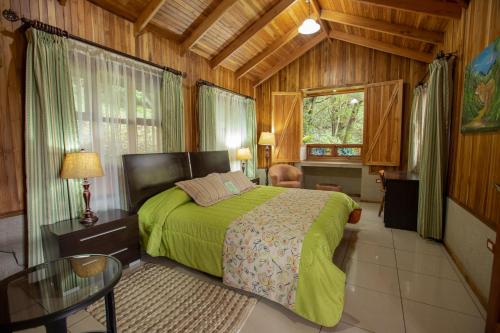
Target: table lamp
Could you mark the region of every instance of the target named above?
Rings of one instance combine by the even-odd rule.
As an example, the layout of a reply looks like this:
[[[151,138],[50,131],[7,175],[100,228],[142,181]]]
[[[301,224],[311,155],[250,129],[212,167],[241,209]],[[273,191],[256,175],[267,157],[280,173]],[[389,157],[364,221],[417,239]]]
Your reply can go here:
[[[265,152],[266,166],[265,170],[266,174],[266,185],[269,185],[268,174],[269,173],[270,161],[271,153],[270,155],[271,146],[275,145],[275,138],[274,133],[268,132],[261,132],[261,133],[258,144],[260,145],[264,145],[265,147]]]
[[[237,150],[236,159],[242,162],[241,163],[242,172],[246,175],[245,171],[246,167],[246,161],[253,159],[249,148],[241,148]]]
[[[90,225],[95,223],[98,219],[95,213],[90,209],[90,202],[91,194],[89,190],[90,185],[88,178],[100,177],[104,175],[99,156],[97,153],[92,152],[80,151],[81,152],[67,153],[64,160],[61,173],[61,177],[67,179],[83,179],[83,194],[85,205],[85,210],[81,219],[80,222],[85,225]]]

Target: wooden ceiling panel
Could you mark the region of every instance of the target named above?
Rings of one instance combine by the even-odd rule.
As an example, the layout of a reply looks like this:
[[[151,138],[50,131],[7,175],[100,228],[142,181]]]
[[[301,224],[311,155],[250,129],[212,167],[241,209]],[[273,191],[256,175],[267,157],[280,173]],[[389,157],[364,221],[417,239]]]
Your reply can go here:
[[[352,15],[362,16],[379,20],[383,20],[394,23],[411,26],[421,29],[432,31],[444,31],[449,21],[443,18],[429,16],[424,14],[420,14],[394,9],[377,6],[372,5],[355,0],[319,0],[322,7],[324,9],[336,11]]]
[[[241,67],[272,44],[277,40],[291,31],[298,29],[298,27],[308,15],[306,6],[303,1],[297,1],[287,10],[273,20],[264,28],[252,37],[250,40],[237,50],[223,62],[223,66],[228,67]]]
[[[362,28],[354,27],[336,23],[330,23],[331,30],[344,32],[363,37],[379,41],[386,43],[390,43],[395,45],[395,46],[408,48],[414,50],[430,52],[433,48],[433,44],[425,43],[409,39],[391,35],[386,34],[374,31],[370,31]]]
[[[276,0],[256,0],[254,1],[240,1],[230,8],[227,12],[198,42],[196,47],[203,49],[212,56],[229,44],[233,40],[244,31],[270,8],[272,7]]]
[[[181,35],[186,35],[204,19],[208,16],[208,15],[220,2],[220,0],[198,0],[194,1],[184,0],[168,0],[156,15],[152,21],[153,24]]]
[[[291,54],[295,54],[299,52],[311,39],[316,37],[320,33],[316,33],[316,34],[308,36],[300,35],[278,50],[269,57],[264,60],[257,65],[250,73],[256,77],[261,78],[267,73],[274,67],[282,63],[283,59],[288,59]]]
[[[203,34],[199,34],[194,42],[190,42],[192,51],[210,60],[211,66],[221,65],[249,78],[260,79],[271,71],[283,59],[292,53],[298,53],[315,36],[301,36],[294,33],[309,13],[305,0],[300,0],[284,5],[288,0],[237,0],[230,6],[224,6],[224,10]],[[423,59],[434,52],[439,34],[431,34],[424,38],[420,38],[419,31],[444,32],[449,22],[448,18],[431,15],[414,10],[407,10],[372,4],[389,3],[397,0],[314,0],[316,6],[328,11],[339,13],[336,20],[322,22],[321,32],[328,31],[338,32],[337,36],[345,41],[349,40],[348,35],[354,36],[351,40],[353,44],[365,42],[374,48],[385,49],[391,52],[409,50],[408,54],[414,57],[421,53]],[[153,17],[146,29],[153,31],[179,43],[185,42],[188,37],[201,26],[215,9],[221,8],[225,0],[167,0]],[[162,0],[88,0],[135,23],[150,1]],[[390,33],[391,25],[398,25],[396,33]],[[370,19],[352,21],[353,16]],[[421,0],[426,2],[437,1],[445,2],[452,0]],[[340,23],[342,17],[349,25]],[[271,53],[270,47],[278,49]],[[405,27],[413,28],[408,32]],[[408,37],[408,33],[415,33]],[[410,0],[401,0],[405,3]]]
[[[145,9],[148,4],[148,1],[140,0],[88,0],[91,2],[130,21],[135,21],[141,12]]]

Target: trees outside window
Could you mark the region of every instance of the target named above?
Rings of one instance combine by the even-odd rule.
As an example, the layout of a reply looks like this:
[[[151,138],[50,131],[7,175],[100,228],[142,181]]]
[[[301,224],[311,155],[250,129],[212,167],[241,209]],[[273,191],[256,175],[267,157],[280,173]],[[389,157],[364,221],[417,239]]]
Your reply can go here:
[[[361,146],[363,142],[364,100],[364,91],[358,91],[349,93],[328,95],[312,96],[304,98],[303,120],[303,142],[309,146],[308,153],[309,156],[340,158],[361,157]]]

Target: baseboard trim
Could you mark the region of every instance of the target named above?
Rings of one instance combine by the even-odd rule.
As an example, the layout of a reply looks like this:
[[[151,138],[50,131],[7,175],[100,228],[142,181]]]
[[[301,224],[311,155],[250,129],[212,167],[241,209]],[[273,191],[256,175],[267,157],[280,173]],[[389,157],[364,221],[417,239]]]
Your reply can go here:
[[[485,309],[488,307],[488,303],[487,299],[483,297],[479,291],[479,289],[467,273],[464,266],[460,260],[447,245],[443,242],[444,247],[454,262],[460,272],[471,289],[479,301]]]

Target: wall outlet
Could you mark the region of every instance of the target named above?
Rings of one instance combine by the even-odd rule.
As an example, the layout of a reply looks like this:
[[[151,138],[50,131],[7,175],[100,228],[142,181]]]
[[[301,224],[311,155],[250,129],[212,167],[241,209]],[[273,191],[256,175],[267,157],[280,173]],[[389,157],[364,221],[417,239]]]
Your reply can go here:
[[[495,244],[492,240],[488,239],[487,240],[487,247],[493,254],[494,252]]]

